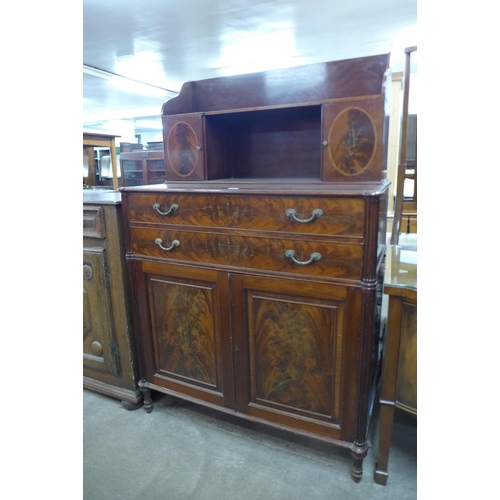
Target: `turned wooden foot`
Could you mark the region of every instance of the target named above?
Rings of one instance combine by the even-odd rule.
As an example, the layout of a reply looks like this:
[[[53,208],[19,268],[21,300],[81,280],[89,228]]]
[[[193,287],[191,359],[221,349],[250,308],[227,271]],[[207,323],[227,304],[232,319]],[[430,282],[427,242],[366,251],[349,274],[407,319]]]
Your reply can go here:
[[[143,394],[144,403],[144,407],[147,413],[151,413],[153,407],[152,394],[150,389],[146,385],[146,381],[142,380],[140,380],[138,384],[139,388]]]
[[[368,443],[364,443],[360,445],[355,444],[351,450],[351,455],[353,460],[351,472],[351,477],[357,484],[361,481],[363,470],[362,466],[364,458],[366,457],[368,449]]]

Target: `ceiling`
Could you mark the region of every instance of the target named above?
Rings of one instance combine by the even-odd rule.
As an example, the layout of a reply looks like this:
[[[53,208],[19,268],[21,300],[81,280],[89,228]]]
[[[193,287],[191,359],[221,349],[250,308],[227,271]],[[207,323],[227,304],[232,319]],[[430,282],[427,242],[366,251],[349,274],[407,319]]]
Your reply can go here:
[[[290,66],[372,55],[391,52],[391,66],[394,72],[404,70],[404,48],[416,44],[417,0],[203,0],[83,0],[83,128],[112,132],[114,120],[134,120],[137,131],[161,128],[160,114],[162,103],[176,95],[184,82]]]

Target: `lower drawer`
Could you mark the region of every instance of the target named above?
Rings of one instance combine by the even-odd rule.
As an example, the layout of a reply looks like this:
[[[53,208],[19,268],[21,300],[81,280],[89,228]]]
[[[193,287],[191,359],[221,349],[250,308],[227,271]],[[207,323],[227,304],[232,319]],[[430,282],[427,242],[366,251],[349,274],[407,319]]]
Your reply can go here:
[[[332,277],[357,280],[361,279],[362,254],[363,250],[362,244],[348,243],[333,243],[322,241],[308,241],[264,237],[230,236],[224,234],[154,229],[131,227],[132,250],[135,255],[160,258],[176,261],[181,261],[274,271],[305,275]]]

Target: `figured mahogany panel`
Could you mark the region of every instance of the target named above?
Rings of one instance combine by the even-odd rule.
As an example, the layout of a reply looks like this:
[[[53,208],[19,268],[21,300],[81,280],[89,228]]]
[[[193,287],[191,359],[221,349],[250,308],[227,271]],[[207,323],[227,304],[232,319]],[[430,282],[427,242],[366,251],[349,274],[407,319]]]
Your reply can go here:
[[[372,99],[335,102],[325,104],[323,122],[324,126],[323,171],[322,179],[326,181],[340,181],[351,182],[355,179],[362,181],[380,180],[382,176],[381,170],[383,147],[384,101],[382,96]]]
[[[156,372],[163,374],[214,387],[218,385],[216,330],[217,313],[214,309],[213,288],[201,284],[187,283],[178,280],[159,277],[150,277],[148,283],[152,323],[152,333],[155,349]]]
[[[363,198],[343,198],[274,196],[264,197],[241,196],[230,194],[225,196],[204,194],[197,195],[177,193],[140,194],[129,193],[130,218],[134,222],[139,222],[196,226],[197,227],[222,227],[326,235],[340,235],[361,237],[363,235],[365,204]],[[306,223],[300,222],[286,212],[290,209],[294,210],[296,219],[309,220],[315,210],[321,210],[322,214]],[[166,213],[175,204],[179,206],[166,215],[161,215],[158,211]],[[160,204],[157,211],[152,207],[155,203]]]
[[[335,277],[356,280],[360,279],[363,248],[362,244],[346,243],[333,243],[323,240],[316,241],[261,237],[247,237],[209,232],[170,230],[152,228],[148,229],[131,227],[132,252],[139,256],[155,257],[170,260],[193,262],[275,271],[304,275]],[[288,250],[293,250],[297,261],[305,262],[311,259],[313,253],[319,253],[321,258],[306,265],[298,264],[284,254]]]
[[[163,117],[163,127],[165,174],[166,180],[187,180],[191,181],[204,180],[206,177],[204,158],[202,127],[202,117],[200,114],[171,117]]]
[[[334,318],[331,311],[316,305],[286,302],[275,298],[254,296],[249,311],[253,320],[250,341],[254,343],[252,351],[253,372],[256,377],[252,392],[252,400],[262,403],[267,402],[325,415],[330,415],[332,411],[332,391],[333,349],[331,349]]]
[[[239,345],[235,368],[239,380],[237,388],[238,408],[249,415],[319,434],[337,438],[341,436],[342,416],[343,410],[341,403],[348,379],[344,377],[344,357],[345,344],[352,341],[346,336],[347,323],[346,316],[349,295],[346,287],[266,278],[261,278],[245,275],[233,277],[235,315],[239,312],[235,327],[234,342]]]
[[[199,267],[173,265],[162,261],[142,261],[134,259],[132,265],[134,280],[142,292],[138,299],[139,321],[137,343],[143,357],[144,367],[142,378],[170,394],[183,394],[198,401],[233,408],[234,396],[229,320],[227,305],[229,294],[227,274]]]

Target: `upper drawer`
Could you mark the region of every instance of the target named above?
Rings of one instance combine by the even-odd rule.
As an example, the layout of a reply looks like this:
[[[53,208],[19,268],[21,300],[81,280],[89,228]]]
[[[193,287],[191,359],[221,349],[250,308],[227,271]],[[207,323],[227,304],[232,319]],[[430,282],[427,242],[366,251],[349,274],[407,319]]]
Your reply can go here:
[[[364,220],[364,199],[355,198],[301,197],[271,196],[267,197],[257,196],[189,194],[178,193],[166,194],[151,194],[129,193],[130,221],[140,222],[183,225],[203,227],[223,227],[271,231],[287,231],[291,232],[324,235],[362,236]]]
[[[92,206],[86,205],[83,209],[83,236],[95,238],[104,239],[106,235],[104,219],[104,212],[102,207],[98,206]]]

